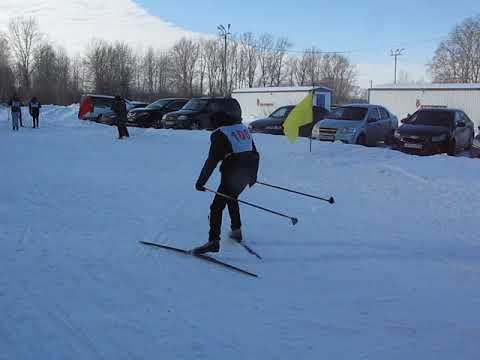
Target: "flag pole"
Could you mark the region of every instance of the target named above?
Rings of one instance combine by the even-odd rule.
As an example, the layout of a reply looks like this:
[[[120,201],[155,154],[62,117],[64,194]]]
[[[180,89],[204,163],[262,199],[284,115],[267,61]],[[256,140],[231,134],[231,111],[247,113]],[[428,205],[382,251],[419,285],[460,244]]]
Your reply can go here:
[[[311,108],[312,114],[312,123],[314,123],[314,115],[313,108],[315,99],[314,94],[315,96],[314,86],[312,86],[312,110]],[[309,141],[309,150],[311,154],[312,152],[312,132],[310,132]],[[312,130],[313,132],[313,128],[312,126]]]

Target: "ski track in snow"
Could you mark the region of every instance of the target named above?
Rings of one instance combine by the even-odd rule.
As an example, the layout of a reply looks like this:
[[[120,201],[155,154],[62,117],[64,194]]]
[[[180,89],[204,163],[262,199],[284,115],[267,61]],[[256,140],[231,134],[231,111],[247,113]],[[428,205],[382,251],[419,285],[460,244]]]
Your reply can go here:
[[[64,107],[44,106],[39,129],[24,128],[18,133],[11,132],[6,111],[0,108],[1,183],[0,188],[0,359],[320,359],[477,359],[480,351],[479,240],[476,231],[480,214],[480,160],[449,156],[415,157],[382,148],[367,148],[338,144],[314,143],[311,155],[306,140],[291,146],[282,136],[253,135],[262,156],[260,180],[323,196],[335,195],[335,206],[256,185],[244,193],[241,198],[298,217],[301,222],[293,228],[287,220],[241,206],[246,241],[264,257],[261,262],[224,236],[219,258],[261,275],[255,280],[198,260],[138,244],[141,239],[190,249],[207,239],[210,195],[194,191],[194,183],[208,151],[208,132],[131,129],[132,139],[115,141],[116,128],[76,120],[77,106]],[[31,120],[24,111],[24,123],[31,127]],[[209,184],[212,188],[219,182],[216,174]],[[228,215],[224,215],[224,232],[228,227]]]

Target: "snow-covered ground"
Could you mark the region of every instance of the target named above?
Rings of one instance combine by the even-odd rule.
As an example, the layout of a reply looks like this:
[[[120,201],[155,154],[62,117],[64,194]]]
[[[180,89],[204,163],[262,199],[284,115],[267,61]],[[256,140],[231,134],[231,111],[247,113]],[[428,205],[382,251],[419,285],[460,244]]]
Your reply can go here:
[[[226,238],[217,257],[260,274],[257,280],[198,260],[139,245],[138,240],[155,241],[189,249],[206,241],[208,228],[207,217],[211,195],[194,191],[194,184],[209,147],[209,132],[131,129],[132,138],[118,142],[115,128],[76,120],[77,107],[44,107],[39,129],[23,128],[17,133],[11,132],[5,111],[0,111],[0,310],[0,359],[402,359],[479,359],[480,350],[480,240],[478,233],[480,218],[480,160],[445,156],[415,157],[380,148],[315,143],[311,155],[305,140],[291,146],[282,136],[254,135],[262,157],[260,180],[320,195],[335,196],[337,203],[333,205],[258,186],[246,191],[241,198],[299,217],[300,223],[294,227],[287,220],[242,206],[244,230],[248,243],[265,257],[259,261]],[[216,176],[209,185],[213,187],[219,180]],[[24,114],[25,123],[31,125],[31,119]]]

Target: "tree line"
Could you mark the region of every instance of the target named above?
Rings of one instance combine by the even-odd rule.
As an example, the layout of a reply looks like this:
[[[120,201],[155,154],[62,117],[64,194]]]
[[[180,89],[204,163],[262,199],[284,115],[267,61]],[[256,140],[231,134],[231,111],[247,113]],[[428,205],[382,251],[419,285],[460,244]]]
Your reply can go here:
[[[455,26],[446,39],[441,42],[436,50],[432,61],[429,66],[434,82],[447,83],[480,83],[480,14],[466,19]]]
[[[0,101],[7,101],[15,92],[25,98],[35,95],[44,103],[67,104],[78,102],[82,93],[119,94],[128,98],[148,101],[167,96],[178,96],[187,97],[203,95],[213,96],[222,95],[226,86],[228,93],[237,88],[321,85],[333,89],[336,103],[346,102],[361,95],[361,91],[357,84],[357,69],[345,55],[337,53],[325,53],[314,47],[298,53],[291,52],[293,44],[286,38],[276,38],[272,35],[247,33],[231,36],[228,41],[227,62],[227,83],[224,84],[223,68],[225,61],[224,44],[222,38],[180,39],[168,50],[147,49],[139,53],[134,51],[131,46],[123,42],[110,43],[100,39],[93,39],[81,55],[69,56],[65,50],[53,44],[41,30],[35,19],[19,17],[10,20],[7,33],[0,33]],[[434,82],[480,82],[480,15],[466,19],[455,27],[445,40],[440,43],[428,67]]]
[[[0,35],[0,101],[6,101],[14,92],[26,97],[36,95],[43,103],[66,104],[78,102],[82,93],[119,94],[128,98],[148,101],[167,96],[182,96],[187,97],[203,95],[213,96],[222,95],[226,86],[229,93],[234,89],[247,87],[324,85],[333,89],[338,100],[345,101],[358,95],[356,67],[345,56],[338,54],[326,54],[314,48],[308,49],[299,55],[291,55],[292,42],[285,38],[276,38],[270,34],[255,35],[251,32],[232,36],[228,39],[227,62],[227,84],[224,84],[223,68],[225,61],[224,41],[219,38],[190,39],[184,38],[178,41],[168,50],[147,49],[141,53],[136,53],[131,46],[123,42],[110,43],[100,39],[93,39],[83,53],[74,57],[69,56],[64,49],[51,43],[46,35],[42,33],[34,18],[11,18],[7,33]]]

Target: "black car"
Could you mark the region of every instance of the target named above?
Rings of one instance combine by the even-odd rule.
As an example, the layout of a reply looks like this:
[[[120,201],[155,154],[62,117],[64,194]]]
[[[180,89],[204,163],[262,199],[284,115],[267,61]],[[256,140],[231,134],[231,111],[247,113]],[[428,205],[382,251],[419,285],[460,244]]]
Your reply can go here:
[[[221,111],[226,113],[236,120],[241,121],[241,108],[237,100],[233,98],[217,97],[192,98],[181,110],[167,114],[163,117],[162,122],[165,128],[184,129],[212,129],[211,116],[213,113]]]
[[[403,151],[421,154],[447,153],[453,155],[464,149],[469,149],[472,144],[474,136],[474,124],[462,110],[443,108],[433,108],[429,109],[421,109],[402,121],[403,125],[396,130],[394,137],[394,147]]]
[[[257,120],[250,123],[249,128],[251,132],[255,132],[272,134],[277,135],[283,135],[283,124],[286,119],[292,110],[296,106],[291,105],[287,106],[284,106],[277,109],[266,118]]]
[[[188,99],[182,98],[169,98],[167,99],[161,99],[154,102],[145,107],[136,108],[129,111],[127,117],[127,125],[130,126],[149,127],[162,128],[162,119],[165,114],[180,110],[188,101]]]
[[[277,109],[271,114],[267,118],[254,121],[249,125],[250,131],[255,132],[272,134],[277,135],[283,135],[283,125],[288,116],[295,106],[293,105],[287,105],[289,106],[284,106]],[[299,131],[299,136],[304,137],[311,137],[313,126],[319,121],[323,120],[329,112],[327,109],[319,106],[313,106],[313,115],[314,121],[301,127]]]

